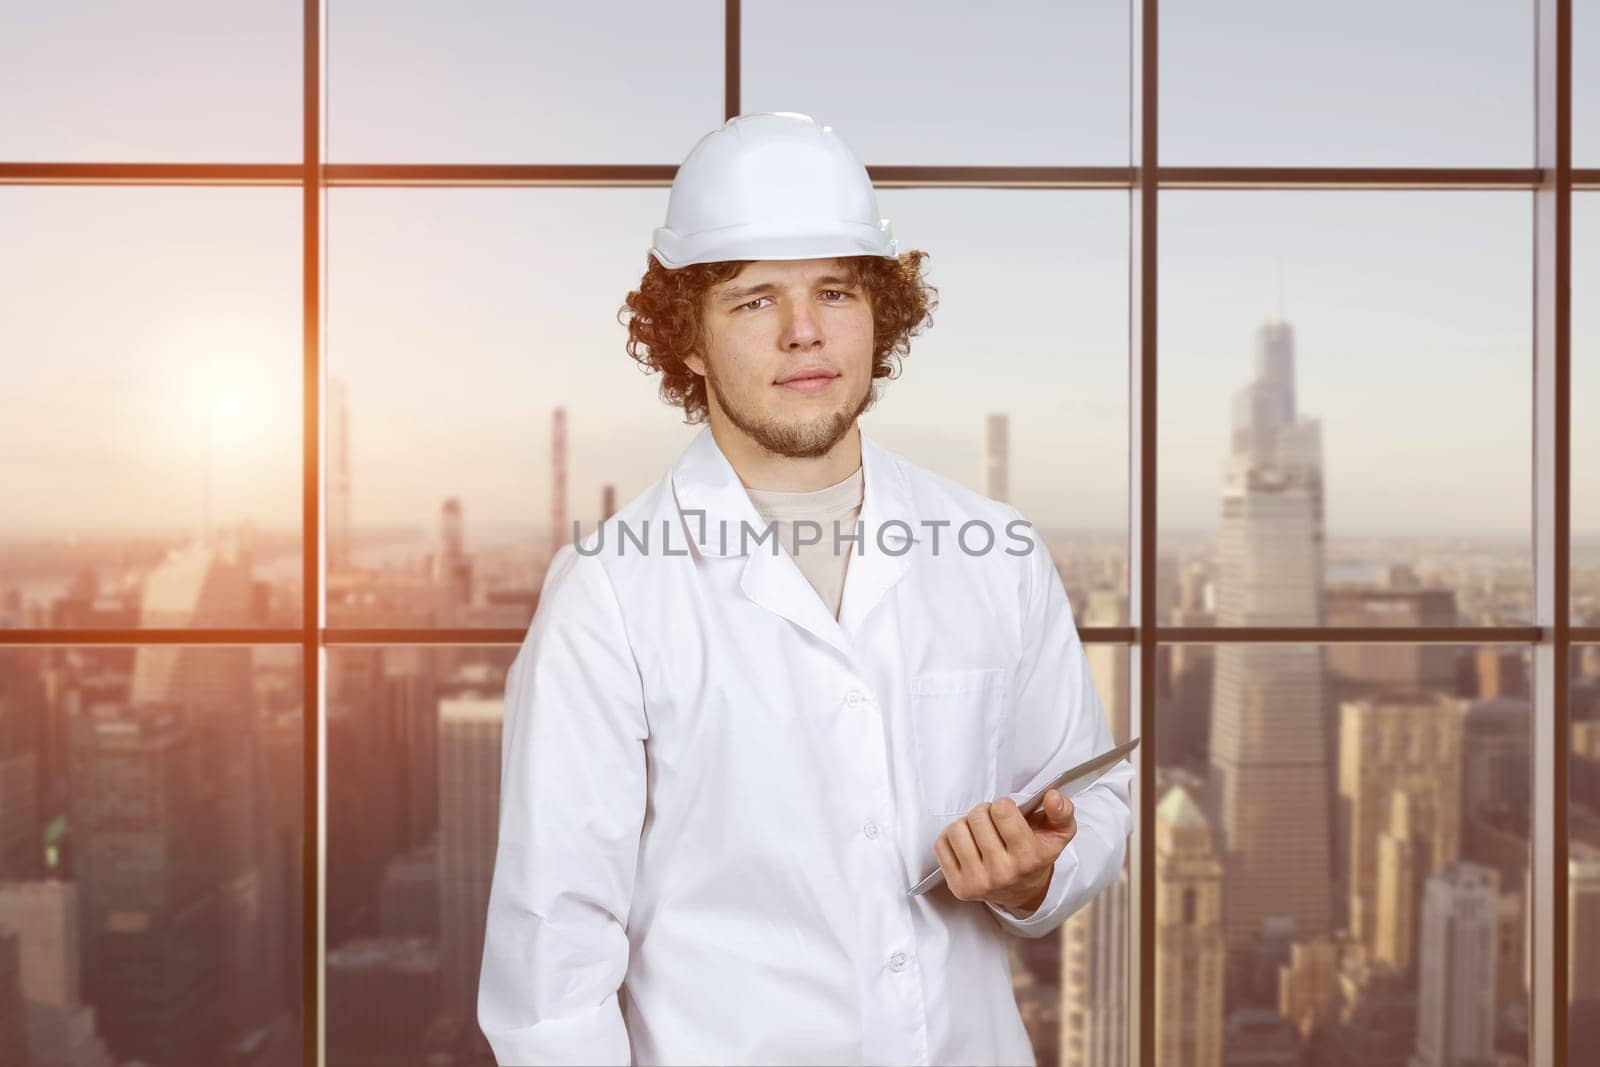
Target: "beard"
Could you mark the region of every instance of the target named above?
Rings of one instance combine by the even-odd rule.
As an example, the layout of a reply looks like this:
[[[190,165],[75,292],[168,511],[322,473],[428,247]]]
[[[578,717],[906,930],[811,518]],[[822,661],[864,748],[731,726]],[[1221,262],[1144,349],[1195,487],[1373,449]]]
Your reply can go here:
[[[708,362],[706,375],[708,390],[715,394],[719,405],[731,423],[762,448],[771,453],[792,458],[813,458],[827,454],[847,433],[860,415],[875,403],[875,379],[869,378],[860,396],[833,410],[790,422],[762,417],[734,402],[721,387],[717,376]]]

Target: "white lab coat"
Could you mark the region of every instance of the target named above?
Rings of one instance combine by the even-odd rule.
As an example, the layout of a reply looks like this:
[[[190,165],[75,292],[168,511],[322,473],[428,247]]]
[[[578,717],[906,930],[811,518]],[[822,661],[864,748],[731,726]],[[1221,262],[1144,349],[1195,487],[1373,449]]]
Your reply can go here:
[[[1046,549],[1012,506],[986,499],[875,444],[861,431],[864,484],[860,546],[849,562],[838,621],[775,540],[740,545],[740,521],[757,533],[766,527],[707,426],[661,480],[552,561],[534,619],[507,676],[498,847],[488,907],[477,1016],[500,1064],[1035,1063],[1012,989],[1004,936],[1043,937],[1114,879],[1125,857],[1132,765],[1125,760],[1076,798],[1077,834],[1057,859],[1043,906],[1024,919],[986,901],[958,901],[945,885],[913,898],[907,888],[939,865],[932,846],[941,829],[982,801],[1023,796],[1055,773],[1113,744],[1060,579]],[[995,533],[991,552],[969,556],[954,537],[967,519],[984,519]]]

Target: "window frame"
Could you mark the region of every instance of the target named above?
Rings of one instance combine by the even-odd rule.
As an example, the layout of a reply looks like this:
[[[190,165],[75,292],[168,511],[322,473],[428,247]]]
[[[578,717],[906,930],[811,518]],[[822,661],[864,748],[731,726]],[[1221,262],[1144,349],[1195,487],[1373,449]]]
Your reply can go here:
[[[1571,201],[1572,190],[1600,190],[1600,169],[1572,169],[1572,0],[1534,0],[1535,166],[1529,168],[1247,167],[1169,167],[1158,165],[1158,0],[1130,0],[1130,160],[1127,166],[871,166],[867,168],[876,186],[1127,190],[1130,201],[1129,627],[1080,627],[1082,641],[1129,648],[1132,724],[1142,738],[1140,768],[1160,765],[1156,724],[1156,659],[1160,647],[1183,643],[1519,644],[1533,650],[1533,745],[1531,1065],[1559,1067],[1568,1063],[1567,947],[1569,683],[1573,645],[1600,642],[1600,626],[1574,627],[1570,609]],[[1532,192],[1534,624],[1524,626],[1410,627],[1191,627],[1166,625],[1155,618],[1157,547],[1157,204],[1163,189],[1500,189]],[[521,630],[328,629],[323,581],[325,200],[329,188],[394,185],[436,187],[644,185],[670,187],[676,165],[488,165],[326,164],[326,0],[303,0],[302,161],[282,164],[63,163],[0,161],[0,184],[271,185],[301,189],[303,274],[302,615],[298,629],[0,630],[0,646],[294,644],[301,648],[304,693],[303,780],[319,784],[303,796],[302,1056],[306,1065],[323,1063],[323,958],[319,889],[325,875],[325,749],[321,737],[328,649],[368,645],[518,645]],[[1156,1063],[1153,1019],[1156,978],[1154,912],[1156,775],[1142,772],[1137,787],[1135,845],[1130,852],[1129,1048],[1143,1067]],[[740,114],[741,0],[724,0],[724,117]]]

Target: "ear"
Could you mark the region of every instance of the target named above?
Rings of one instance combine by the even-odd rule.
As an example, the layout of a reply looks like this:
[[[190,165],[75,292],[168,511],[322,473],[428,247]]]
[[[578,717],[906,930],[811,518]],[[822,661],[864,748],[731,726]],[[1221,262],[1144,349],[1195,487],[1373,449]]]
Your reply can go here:
[[[683,362],[692,372],[701,377],[705,377],[705,366],[703,358],[698,351],[689,351],[683,358]]]

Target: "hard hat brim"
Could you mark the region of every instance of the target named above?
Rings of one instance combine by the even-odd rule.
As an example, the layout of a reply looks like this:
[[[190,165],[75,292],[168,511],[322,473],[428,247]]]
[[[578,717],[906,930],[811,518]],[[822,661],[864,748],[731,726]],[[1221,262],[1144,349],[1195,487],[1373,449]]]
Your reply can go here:
[[[666,269],[676,269],[693,264],[737,260],[792,260],[866,256],[897,258],[898,248],[889,219],[882,219],[878,227],[847,223],[836,224],[825,231],[813,230],[801,233],[776,229],[756,223],[731,226],[685,238],[665,226],[654,231],[651,253]]]

